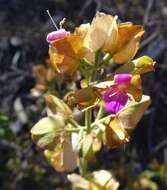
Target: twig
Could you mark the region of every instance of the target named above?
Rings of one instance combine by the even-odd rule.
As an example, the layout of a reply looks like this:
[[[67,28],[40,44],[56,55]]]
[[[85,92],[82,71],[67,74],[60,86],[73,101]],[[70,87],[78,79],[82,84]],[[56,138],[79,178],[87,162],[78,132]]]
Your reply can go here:
[[[92,0],[87,0],[80,11],[79,15],[78,16],[80,19],[84,14],[84,13],[87,8],[92,2]]]
[[[146,25],[148,21],[151,9],[153,5],[154,0],[148,0],[148,2],[147,7],[145,12],[143,21],[143,25]]]
[[[143,48],[157,37],[159,33],[159,27],[154,33],[144,40],[141,44],[140,48],[142,49]]]

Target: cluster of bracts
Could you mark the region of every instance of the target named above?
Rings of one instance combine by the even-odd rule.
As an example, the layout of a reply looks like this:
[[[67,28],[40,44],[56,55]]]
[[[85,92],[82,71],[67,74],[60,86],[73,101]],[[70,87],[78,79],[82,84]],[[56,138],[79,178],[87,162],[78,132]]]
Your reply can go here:
[[[32,137],[35,143],[44,150],[44,154],[53,167],[58,171],[63,172],[70,172],[78,167],[81,175],[75,174],[68,175],[68,179],[72,182],[74,188],[96,190],[104,189],[109,190],[116,190],[120,184],[112,177],[110,172],[105,170],[101,170],[90,173],[87,168],[87,163],[95,159],[95,153],[101,150],[104,145],[113,148],[123,145],[130,140],[129,133],[134,129],[146,110],[150,104],[150,97],[142,94],[141,78],[141,74],[153,71],[155,62],[148,56],[144,56],[134,59],[140,45],[140,40],[144,33],[144,28],[140,25],[135,25],[131,22],[119,23],[117,15],[116,17],[102,13],[97,13],[90,24],[83,24],[75,28],[73,33],[61,28],[48,34],[47,39],[49,46],[49,59],[47,69],[43,66],[38,66],[34,69],[37,74],[37,80],[36,89],[45,91],[44,97],[47,107],[47,116],[41,119],[31,130]],[[67,91],[62,97],[57,93],[49,92],[49,82],[55,79],[59,80],[62,76],[66,76],[73,80],[75,85],[76,80],[80,80],[80,89],[76,88],[77,84],[71,91]],[[85,123],[76,121],[74,114],[76,109],[82,113],[81,115],[85,118]]]

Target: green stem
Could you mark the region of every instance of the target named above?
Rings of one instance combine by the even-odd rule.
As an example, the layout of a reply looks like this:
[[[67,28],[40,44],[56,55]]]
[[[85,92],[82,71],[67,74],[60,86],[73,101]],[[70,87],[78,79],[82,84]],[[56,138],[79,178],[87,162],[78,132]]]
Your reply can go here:
[[[92,109],[91,108],[85,111],[85,125],[87,129],[87,132],[91,131],[90,130],[90,128],[92,120]]]
[[[80,126],[74,119],[70,118],[69,117],[68,121],[71,125],[72,123],[72,126],[76,128],[80,127]]]
[[[80,130],[80,128],[68,128],[64,129],[68,132],[72,132],[70,133],[75,132],[79,132]]]
[[[112,57],[113,56],[109,53],[107,53],[103,58],[100,64],[101,65],[109,63],[109,62]]]
[[[79,168],[81,176],[85,177],[84,176],[86,175],[87,171],[87,162],[84,158],[80,158],[80,167]]]
[[[100,49],[96,51],[95,56],[95,67],[99,67],[98,66],[100,63],[100,56],[101,50]]]
[[[104,111],[103,104],[101,102],[100,107],[97,114],[96,118],[95,122],[96,121],[102,118],[104,113]]]
[[[91,128],[95,127],[97,124],[105,122],[106,120],[112,117],[114,118],[116,116],[113,114],[111,114],[107,116],[102,118],[103,119],[97,120],[91,124]]]
[[[68,132],[72,132],[70,133],[75,132],[79,132],[81,130],[86,130],[86,127],[79,127],[77,128],[68,128],[64,129]]]

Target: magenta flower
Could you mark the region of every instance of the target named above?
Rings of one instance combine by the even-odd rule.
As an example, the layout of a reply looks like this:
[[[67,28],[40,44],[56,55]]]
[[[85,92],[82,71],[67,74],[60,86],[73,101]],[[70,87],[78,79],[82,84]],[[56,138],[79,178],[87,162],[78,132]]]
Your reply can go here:
[[[52,43],[58,40],[62,39],[66,37],[71,33],[69,32],[64,29],[60,29],[56,31],[54,31],[52,32],[47,35],[46,39],[48,43]]]
[[[106,111],[110,113],[114,113],[114,114],[121,110],[126,104],[128,100],[128,98],[127,91],[130,84],[130,83],[132,76],[131,74],[116,74],[114,77],[114,85],[103,94],[104,106]]]

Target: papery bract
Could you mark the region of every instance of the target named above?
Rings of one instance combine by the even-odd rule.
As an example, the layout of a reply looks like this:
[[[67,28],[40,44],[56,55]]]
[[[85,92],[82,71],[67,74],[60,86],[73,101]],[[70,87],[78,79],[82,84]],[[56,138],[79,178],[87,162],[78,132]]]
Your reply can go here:
[[[144,33],[144,30],[142,26],[140,25],[134,25],[131,23],[122,23],[118,25],[118,37],[116,40],[116,46],[112,48],[114,49],[109,50],[110,53],[114,52],[113,54],[113,58],[114,62],[119,63],[124,63],[130,61],[136,54],[139,48],[139,43],[141,38]]]
[[[64,74],[71,75],[75,72],[78,67],[80,63],[80,61],[83,57],[85,49],[84,49],[83,45],[83,41],[81,37],[76,35],[72,35],[72,34],[66,37],[51,44],[49,48],[50,64],[52,68],[60,74]]]
[[[84,89],[77,90],[74,92],[68,95],[67,100],[69,105],[73,106],[73,105],[77,104],[82,111],[86,111],[85,110],[90,108],[96,105],[99,101],[100,94],[96,91],[97,90],[91,87],[86,87],[88,88],[82,88]]]
[[[125,73],[129,73],[135,75],[142,74],[153,71],[155,70],[154,66],[156,62],[150,57],[148,56],[143,56],[141,57],[140,57],[129,62],[123,65],[116,70],[111,77],[115,74]]]
[[[116,19],[111,15],[107,15],[103,13],[100,13],[98,12],[92,21],[84,40],[84,45],[90,49],[94,52],[99,49],[103,48],[105,49],[113,43],[114,43],[116,38],[117,38],[117,28]]]
[[[35,87],[31,89],[31,91],[32,95],[37,96],[38,96],[45,92],[49,89],[48,87],[48,83],[52,81],[56,76],[56,74],[53,69],[45,67],[43,64],[38,64],[40,65],[36,65],[33,67],[33,71],[35,75],[36,81]]]
[[[55,148],[50,150],[48,149],[45,150],[44,153],[45,156],[51,164],[55,169],[57,171],[62,172],[66,171],[67,172],[73,171],[77,166],[77,156],[72,147],[71,141],[70,140],[68,136],[64,141]]]
[[[99,170],[94,172],[89,175],[88,174],[89,178],[85,179],[85,178],[80,176],[80,175],[75,174],[71,174],[67,176],[69,180],[72,184],[74,189],[91,190],[117,190],[119,186],[119,184],[112,175],[111,173],[106,170]]]
[[[121,122],[116,118],[112,118],[105,121],[105,123],[106,127],[104,135],[103,142],[105,144],[111,148],[116,148],[116,147],[126,143],[129,142],[129,136]]]
[[[130,22],[126,23],[117,24],[116,19],[117,21],[117,17],[118,16],[114,17],[112,15],[101,13],[97,13],[90,25],[83,30],[86,27],[81,26],[77,28],[77,30],[82,32],[78,32],[84,39],[84,46],[89,50],[89,54],[87,51],[86,57],[88,56],[89,61],[90,54],[92,54],[98,50],[100,49],[104,52],[106,53],[110,53],[113,57],[114,62],[119,63],[124,63],[129,61],[134,57],[137,52],[139,48],[139,44],[141,36],[143,35],[144,31],[143,27],[139,25],[134,25]]]
[[[146,110],[149,106],[151,102],[150,97],[145,95],[143,95],[141,101],[139,102],[132,101],[127,104],[123,109],[118,112],[118,117],[121,122],[125,128],[131,128],[131,129],[136,127],[137,124],[140,120]]]

